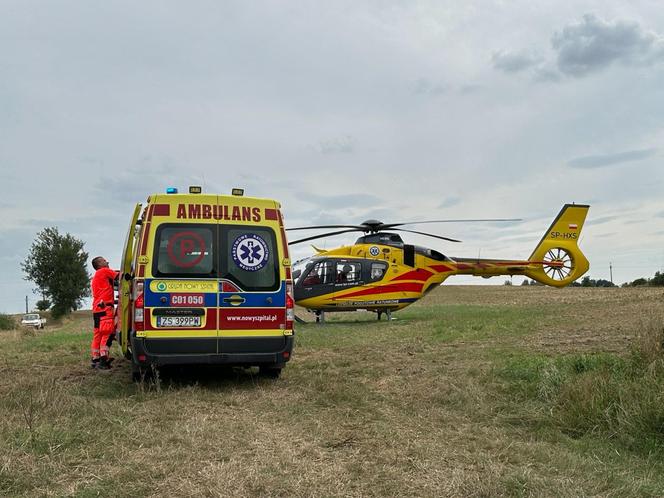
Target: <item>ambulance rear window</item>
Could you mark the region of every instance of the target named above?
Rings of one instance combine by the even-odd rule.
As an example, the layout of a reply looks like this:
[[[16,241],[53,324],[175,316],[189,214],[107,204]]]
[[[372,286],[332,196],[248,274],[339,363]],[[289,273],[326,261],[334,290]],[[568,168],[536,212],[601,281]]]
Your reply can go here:
[[[265,291],[278,289],[280,285],[279,272],[279,263],[280,259],[274,231],[268,227],[226,225],[221,227],[220,241],[222,249],[220,268],[221,277],[229,279],[245,291]]]
[[[153,275],[158,276],[189,277],[215,277],[215,263],[214,245],[216,225],[177,224],[165,225],[158,227],[155,243],[155,251],[153,261]]]

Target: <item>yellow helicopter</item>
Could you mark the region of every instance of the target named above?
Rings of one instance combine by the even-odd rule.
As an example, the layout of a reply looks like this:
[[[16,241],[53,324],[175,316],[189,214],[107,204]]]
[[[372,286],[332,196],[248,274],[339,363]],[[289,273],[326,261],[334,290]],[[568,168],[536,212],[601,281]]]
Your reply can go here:
[[[433,249],[406,244],[399,235],[388,231],[400,231],[419,234],[454,242],[460,241],[442,236],[400,228],[404,225],[423,223],[473,221],[514,221],[510,220],[444,220],[385,224],[376,220],[368,220],[358,225],[325,225],[291,228],[286,230],[341,229],[292,241],[291,245],[329,236],[357,231],[366,233],[352,245],[329,250],[315,248],[317,255],[296,262],[293,269],[295,304],[316,313],[316,321],[325,322],[325,312],[366,310],[376,312],[379,320],[384,312],[390,320],[392,313],[417,301],[452,275],[473,275],[487,278],[504,275],[523,275],[543,284],[556,287],[564,287],[582,276],[589,268],[589,262],[578,247],[578,240],[590,206],[566,203],[527,260],[511,260],[449,257]]]

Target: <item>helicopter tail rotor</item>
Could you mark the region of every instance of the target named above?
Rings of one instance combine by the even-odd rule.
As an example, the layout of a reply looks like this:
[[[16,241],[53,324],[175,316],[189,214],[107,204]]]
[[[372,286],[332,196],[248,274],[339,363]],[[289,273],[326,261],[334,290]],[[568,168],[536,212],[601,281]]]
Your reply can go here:
[[[526,275],[539,282],[550,286],[561,287],[565,286],[576,280],[588,271],[589,267],[588,261],[578,246],[578,241],[589,207],[588,205],[567,204],[562,209],[545,234],[529,258],[532,267],[526,271]]]

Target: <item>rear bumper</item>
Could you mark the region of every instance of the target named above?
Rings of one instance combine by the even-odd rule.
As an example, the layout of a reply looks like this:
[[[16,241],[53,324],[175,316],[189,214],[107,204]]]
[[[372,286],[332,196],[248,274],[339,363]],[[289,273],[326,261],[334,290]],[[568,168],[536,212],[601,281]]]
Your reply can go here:
[[[146,358],[139,364],[152,364],[157,366],[172,365],[196,365],[207,364],[244,366],[273,365],[284,365],[290,358],[294,341],[293,336],[259,338],[259,337],[226,339],[222,340],[212,339],[174,339],[140,338],[132,336],[130,341],[133,354],[134,362],[139,363],[137,359],[142,355]]]

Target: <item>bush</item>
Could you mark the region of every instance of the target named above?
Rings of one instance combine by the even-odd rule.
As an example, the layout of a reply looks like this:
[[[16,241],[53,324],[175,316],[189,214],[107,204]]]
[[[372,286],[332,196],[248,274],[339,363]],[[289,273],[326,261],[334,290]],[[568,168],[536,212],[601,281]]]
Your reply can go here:
[[[650,316],[640,324],[640,332],[631,354],[624,358],[614,354],[585,354],[554,358],[540,356],[512,359],[499,373],[501,377],[506,378],[519,397],[532,400],[541,403],[546,420],[561,431],[574,437],[594,436],[608,439],[628,449],[645,453],[656,452],[664,455],[664,316]]]
[[[16,322],[12,316],[6,314],[0,313],[0,330],[12,330],[16,328]]]

